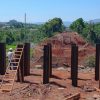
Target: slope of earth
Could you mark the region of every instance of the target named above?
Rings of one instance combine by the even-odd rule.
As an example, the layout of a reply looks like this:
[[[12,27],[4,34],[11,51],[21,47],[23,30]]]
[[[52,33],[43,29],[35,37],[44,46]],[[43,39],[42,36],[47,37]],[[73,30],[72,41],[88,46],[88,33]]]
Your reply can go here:
[[[88,58],[90,56],[94,56],[95,54],[95,47],[94,47],[85,41],[78,33],[74,32],[68,32],[64,33],[61,33],[56,35],[52,37],[47,40],[46,40],[40,44],[35,47],[34,50],[33,55],[33,59],[37,59],[31,62],[35,62],[36,60],[36,64],[42,64],[43,60],[42,57],[43,59],[43,46],[48,43],[51,43],[52,45],[52,51],[53,61],[53,65],[59,66],[63,66],[64,63],[69,66],[70,66],[71,62],[71,44],[76,43],[74,44],[78,45],[78,64],[80,65],[84,65],[86,60],[86,58]],[[34,66],[34,65],[35,64],[31,65]]]

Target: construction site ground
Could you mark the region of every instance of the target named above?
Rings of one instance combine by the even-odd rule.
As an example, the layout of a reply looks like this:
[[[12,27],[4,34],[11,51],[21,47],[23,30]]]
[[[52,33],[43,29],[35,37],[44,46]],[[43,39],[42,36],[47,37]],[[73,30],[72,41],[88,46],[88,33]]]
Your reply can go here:
[[[88,43],[80,36],[75,32],[69,32],[65,33],[62,33],[55,36],[46,41],[42,42],[38,45],[33,48],[33,55],[31,58],[31,63],[30,61],[31,67],[30,75],[25,77],[25,82],[23,83],[15,82],[14,85],[13,89],[11,93],[0,93],[0,100],[67,100],[68,97],[74,94],[79,93],[81,94],[80,100],[100,100],[100,91],[95,88],[99,88],[99,81],[95,81],[95,72],[94,67],[85,66],[87,59],[89,56],[91,58],[93,55],[95,58],[95,47]],[[52,57],[53,55],[52,62],[53,72],[53,76],[54,77],[50,78],[50,83],[45,85],[43,83],[43,46],[48,43],[51,43],[52,45]],[[79,48],[78,63],[78,87],[73,87],[70,75],[71,73],[70,68],[71,70],[71,44],[73,43],[77,44]],[[0,82],[2,78],[2,76],[1,75],[0,78]]]
[[[78,87],[73,87],[71,82],[70,73],[70,68],[64,68],[60,67],[60,68],[53,69],[53,75],[51,79],[50,77],[50,83],[45,85],[41,84],[43,83],[43,71],[42,69],[32,68],[31,71],[30,76],[26,76],[25,78],[25,82],[23,83],[15,82],[13,89],[11,93],[0,93],[0,100],[66,100],[66,98],[76,93],[80,93],[81,95],[81,96],[80,100],[100,100],[100,92],[98,91],[96,91],[95,87],[99,88],[99,82],[94,80],[95,75],[94,71],[95,70],[90,68],[82,69],[80,67],[78,75]]]

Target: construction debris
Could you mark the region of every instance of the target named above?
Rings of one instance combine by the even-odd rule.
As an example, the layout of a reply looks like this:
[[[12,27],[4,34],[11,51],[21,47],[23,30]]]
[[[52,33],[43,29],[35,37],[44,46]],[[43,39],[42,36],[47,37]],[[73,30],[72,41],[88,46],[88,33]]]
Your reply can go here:
[[[80,98],[80,93],[75,93],[77,94],[72,95],[65,99],[66,100],[79,100]]]
[[[83,89],[85,92],[92,92],[97,90],[93,87],[89,86],[84,86]]]

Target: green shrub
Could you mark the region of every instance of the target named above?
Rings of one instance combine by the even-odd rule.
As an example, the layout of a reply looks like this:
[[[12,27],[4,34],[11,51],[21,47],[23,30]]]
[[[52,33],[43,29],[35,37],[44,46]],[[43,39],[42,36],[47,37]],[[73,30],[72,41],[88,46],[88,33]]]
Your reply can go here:
[[[92,55],[92,56],[87,57],[86,61],[85,62],[85,67],[95,67],[95,56]]]

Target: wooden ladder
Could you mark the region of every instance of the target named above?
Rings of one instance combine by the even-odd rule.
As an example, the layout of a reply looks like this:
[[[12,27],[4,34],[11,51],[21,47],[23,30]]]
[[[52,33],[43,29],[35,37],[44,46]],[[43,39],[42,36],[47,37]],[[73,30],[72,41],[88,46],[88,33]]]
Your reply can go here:
[[[24,46],[25,45],[20,44],[18,45],[17,46],[17,47],[12,57],[12,59],[9,63],[4,76],[3,77],[0,87],[0,91],[3,92],[11,92],[11,91],[13,88],[14,83],[17,73],[19,67],[23,52]]]

